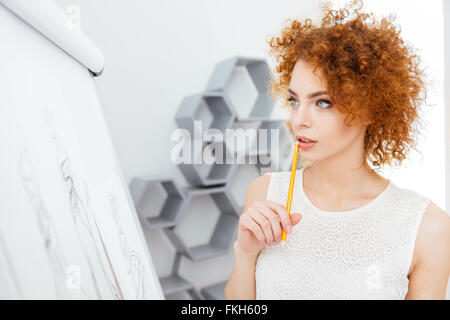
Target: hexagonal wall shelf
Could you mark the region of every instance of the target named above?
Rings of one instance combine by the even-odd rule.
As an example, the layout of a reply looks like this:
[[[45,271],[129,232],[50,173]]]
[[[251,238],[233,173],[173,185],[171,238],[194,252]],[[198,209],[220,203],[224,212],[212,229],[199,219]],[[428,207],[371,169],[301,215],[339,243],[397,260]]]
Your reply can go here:
[[[242,121],[244,122],[236,121],[233,125],[232,129],[237,126],[242,127],[241,122],[248,127],[251,122],[254,128],[256,128],[256,141],[253,141],[251,147],[245,152],[241,152],[241,156],[239,159],[239,165],[246,164],[255,164],[261,175],[262,174],[273,171],[284,171],[289,170],[292,163],[292,154],[295,140],[291,132],[284,119],[280,119],[270,120],[248,122]],[[244,154],[245,160],[241,159]]]
[[[285,120],[268,120],[262,122],[260,128],[268,129],[267,134],[268,138],[267,143],[267,153],[264,147],[260,150],[262,155],[268,154],[270,157],[270,165],[262,165],[261,168],[263,173],[270,171],[290,171],[292,165],[294,146],[296,141],[288,125]],[[279,130],[278,135],[278,141],[272,141],[270,131],[274,129]],[[300,151],[297,169],[301,167],[300,165],[301,149]],[[279,145],[271,145],[274,143]],[[264,163],[267,162],[265,158]],[[274,137],[276,140],[276,135]],[[272,146],[274,147],[272,151]]]
[[[145,239],[148,244],[148,248],[153,259],[155,267],[165,298],[168,299],[172,296],[188,293],[191,298],[196,299],[200,299],[200,296],[195,289],[192,283],[191,283],[178,274],[178,270],[180,263],[180,252],[176,250],[172,243],[161,229],[155,229],[143,228],[144,236]],[[143,222],[142,217],[138,217],[142,224]],[[171,270],[168,273],[167,270]]]
[[[177,273],[188,281],[194,284],[195,289],[203,299],[211,299],[208,293],[212,294],[216,293],[218,299],[220,296],[220,287],[214,291],[207,290],[212,287],[213,287],[217,284],[228,280],[235,261],[235,252],[233,246],[231,246],[225,254],[204,260],[198,261],[194,261],[185,256],[182,256]],[[233,243],[237,238],[237,232],[235,232],[232,241]],[[214,273],[210,271],[214,269]],[[236,230],[239,228],[236,225]],[[224,291],[221,295],[224,296]],[[205,291],[207,294],[203,294]]]
[[[194,186],[213,186],[225,184],[236,167],[235,155],[229,149],[224,141],[218,141],[208,142],[204,141],[200,143],[198,148],[195,147],[193,142],[191,145],[192,163],[181,163],[177,165],[182,172],[187,181]],[[212,156],[212,160],[209,164],[206,158],[203,157],[204,153]]]
[[[130,192],[134,202],[136,210],[143,221],[148,228],[161,228],[174,226],[177,222],[185,203],[185,196],[175,183],[171,178],[159,175],[154,175],[150,176],[134,177],[130,185]]]
[[[238,120],[250,119],[253,120],[263,120],[269,118],[274,106],[274,100],[269,96],[270,74],[270,69],[265,59],[261,59],[241,56],[235,56],[222,61],[217,64],[208,82],[205,91],[225,92],[229,96],[232,103],[236,110]]]
[[[225,300],[225,287],[228,281],[224,281],[219,283],[206,287],[201,290],[201,294],[203,295],[206,300]]]
[[[239,210],[239,214],[242,212],[246,194],[247,193],[247,189],[252,180],[260,176],[261,175],[260,168],[257,164],[239,164],[230,179],[226,186],[230,194],[234,201],[238,206]]]
[[[196,300],[200,300],[202,299],[196,290],[192,283],[191,283],[179,275],[178,276],[177,270],[178,270],[181,257],[181,253],[177,252],[171,275],[169,276],[159,278],[160,283],[165,297],[172,296],[178,294],[182,292],[187,292],[192,299]],[[178,299],[178,297],[175,298]]]
[[[192,289],[193,287],[194,286],[183,278],[177,275],[170,275],[172,276],[163,277],[159,279],[163,292],[165,296],[171,295],[184,291],[188,291]]]
[[[292,160],[292,153],[286,156],[280,155],[280,147],[287,152],[291,152],[288,138],[289,136],[284,127],[284,119],[275,120],[253,121],[249,122],[245,121],[235,121],[232,129],[255,130],[256,134],[251,135],[249,131],[241,134],[251,142],[245,144],[246,150],[238,150],[241,152],[237,169],[233,171],[227,184],[231,195],[242,212],[247,188],[252,180],[267,172],[280,171],[280,160],[284,163]],[[252,138],[256,135],[256,139]]]
[[[230,127],[236,116],[236,111],[227,95],[222,92],[205,92],[185,97],[182,101],[175,116],[175,120],[179,128],[183,128],[188,130],[193,140],[196,136],[200,139],[205,131],[210,128],[217,129],[224,133],[226,129]],[[195,121],[201,121],[197,123],[197,125]]]
[[[276,137],[283,138],[282,136],[283,132],[280,132],[283,128],[282,129],[285,120],[266,120],[261,122],[261,124],[258,129],[265,130],[265,135],[259,135],[260,139],[258,141],[259,152],[265,154],[263,153],[271,154],[272,149],[272,143],[276,148],[276,143],[285,142],[280,139],[279,141],[273,141]],[[277,136],[275,130],[280,130],[278,134]]]
[[[187,257],[194,261],[202,260],[220,255],[226,253],[230,246],[239,220],[239,208],[230,195],[225,186],[207,188],[189,187],[184,190],[187,200],[189,204],[183,212],[183,216],[180,222],[177,226],[169,228],[165,228],[164,231],[177,249]],[[196,219],[198,223],[189,225],[183,229],[183,219],[191,220]],[[204,226],[209,225],[215,225],[210,229]],[[195,228],[191,227],[195,224]]]
[[[238,120],[233,123],[230,129],[233,130],[233,138],[230,134],[226,137],[233,141],[234,148],[232,148],[236,155],[236,159],[238,164],[243,163],[247,163],[247,157],[252,156],[258,153],[257,147],[258,139],[258,129],[261,125],[261,121],[252,121]]]

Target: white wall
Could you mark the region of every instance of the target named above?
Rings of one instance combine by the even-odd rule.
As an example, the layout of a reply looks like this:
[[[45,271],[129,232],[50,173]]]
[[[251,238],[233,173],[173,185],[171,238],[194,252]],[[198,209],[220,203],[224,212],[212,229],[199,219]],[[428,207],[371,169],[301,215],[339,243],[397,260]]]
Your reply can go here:
[[[285,19],[312,14],[317,1],[269,0],[252,1],[222,0],[121,1],[117,0],[55,0],[64,8],[73,3],[81,7],[81,27],[103,51],[106,62],[105,71],[97,80],[98,90],[125,175],[129,181],[134,175],[163,173],[173,177],[182,187],[187,184],[180,172],[170,161],[170,150],[173,145],[169,138],[176,127],[173,117],[183,97],[203,90],[216,62],[234,55],[258,56],[268,58],[265,40],[268,35],[278,33]],[[423,159],[413,153],[407,167],[399,171],[386,173],[396,184],[416,190],[430,198],[445,211],[444,138],[443,66],[443,18],[441,1],[366,0],[367,7],[381,13],[397,12],[404,38],[418,47],[435,80],[434,93],[430,92],[430,101],[437,103],[428,117],[429,124],[422,141]]]
[[[103,0],[55,0],[64,8],[73,3],[81,8],[81,27],[103,51],[106,62],[105,71],[97,80],[98,89],[126,177],[130,180],[135,175],[164,172],[175,177],[183,185],[185,181],[180,172],[170,161],[170,149],[175,144],[170,141],[171,132],[176,128],[173,117],[183,97],[203,90],[216,63],[221,60],[237,54],[269,58],[267,52],[266,37],[279,31],[285,19],[310,14],[315,8],[317,1],[302,1],[282,0],[273,5],[274,1],[205,1],[197,0],[137,1]],[[433,199],[441,208],[445,209],[444,148],[443,57],[443,25],[442,4],[440,0],[426,1],[400,1],[384,0],[380,1],[366,0],[367,8],[382,14],[393,12],[397,14],[404,38],[418,48],[435,82],[435,87],[430,90],[430,102],[437,104],[427,116],[429,124],[421,139],[422,161],[416,153],[403,170],[385,173],[400,185],[411,187]],[[417,16],[427,23],[417,23]]]
[[[177,177],[181,184],[186,183],[179,170],[170,162],[170,149],[174,145],[169,138],[176,127],[173,118],[180,102],[184,96],[200,92],[205,88],[207,81],[217,62],[233,55],[244,55],[266,57],[265,37],[270,33],[277,32],[283,20],[294,13],[302,12],[312,6],[312,1],[299,6],[300,2],[280,1],[274,9],[271,1],[203,1],[199,0],[181,1],[137,1],[99,0],[56,0],[64,8],[74,3],[81,8],[81,27],[103,51],[105,58],[105,71],[97,80],[98,89],[126,177],[130,179],[136,175],[162,172]]]

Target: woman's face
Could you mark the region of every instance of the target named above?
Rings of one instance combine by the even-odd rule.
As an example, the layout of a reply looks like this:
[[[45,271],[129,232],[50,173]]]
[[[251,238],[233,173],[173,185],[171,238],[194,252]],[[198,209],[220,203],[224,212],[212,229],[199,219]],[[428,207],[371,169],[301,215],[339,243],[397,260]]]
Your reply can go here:
[[[332,103],[327,93],[318,95],[313,97],[309,95],[322,91],[326,92],[326,88],[319,77],[313,74],[313,67],[300,58],[294,66],[289,88],[289,103],[291,122],[295,137],[303,136],[313,140],[317,141],[311,148],[305,149],[300,146],[300,152],[302,159],[313,162],[333,157],[357,150],[362,152],[365,130],[366,126],[359,124],[355,120],[351,127],[346,126],[343,122],[345,117]],[[321,77],[319,68],[316,72]]]

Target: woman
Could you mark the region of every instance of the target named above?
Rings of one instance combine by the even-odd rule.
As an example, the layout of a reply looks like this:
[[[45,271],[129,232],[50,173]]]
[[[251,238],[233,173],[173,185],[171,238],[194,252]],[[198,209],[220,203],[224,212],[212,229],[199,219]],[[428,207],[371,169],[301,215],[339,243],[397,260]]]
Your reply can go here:
[[[408,147],[414,146],[413,130],[423,98],[420,94],[424,85],[416,56],[409,51],[388,19],[382,19],[380,23],[365,21],[373,14],[364,14],[355,9],[356,17],[344,23],[349,13],[348,7],[336,12],[325,5],[326,14],[320,27],[312,25],[308,18],[303,24],[295,20],[282,30],[281,36],[270,40],[272,52],[278,59],[279,80],[273,84],[273,95],[281,94],[289,102],[291,127],[300,144],[300,158],[313,164],[297,171],[290,217],[285,208],[291,172],[275,172],[258,177],[248,187],[243,213],[240,218],[238,236],[235,245],[235,264],[225,290],[226,299],[444,299],[450,270],[450,224],[448,215],[428,198],[412,190],[400,187],[375,172],[368,163],[369,160],[375,167],[405,159]],[[280,241],[283,228],[287,233],[287,242]],[[304,139],[315,141],[305,144]]]

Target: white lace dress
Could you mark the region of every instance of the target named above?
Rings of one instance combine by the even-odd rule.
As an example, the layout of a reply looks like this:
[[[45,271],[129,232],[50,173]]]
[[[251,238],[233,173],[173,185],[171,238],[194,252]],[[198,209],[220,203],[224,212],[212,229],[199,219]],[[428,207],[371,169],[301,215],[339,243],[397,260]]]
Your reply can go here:
[[[318,208],[307,198],[303,190],[303,169],[298,169],[296,175],[291,213],[298,212],[302,214],[302,218],[298,224],[293,227],[292,233],[287,235],[287,242],[265,247],[258,256],[255,269],[256,291],[256,299],[404,299],[407,292],[409,280],[407,276],[412,260],[417,231],[424,213],[431,200],[415,191],[397,186],[391,180],[387,188],[368,204],[353,210],[337,212],[325,211]],[[286,205],[290,176],[290,171],[272,173],[266,198]]]

